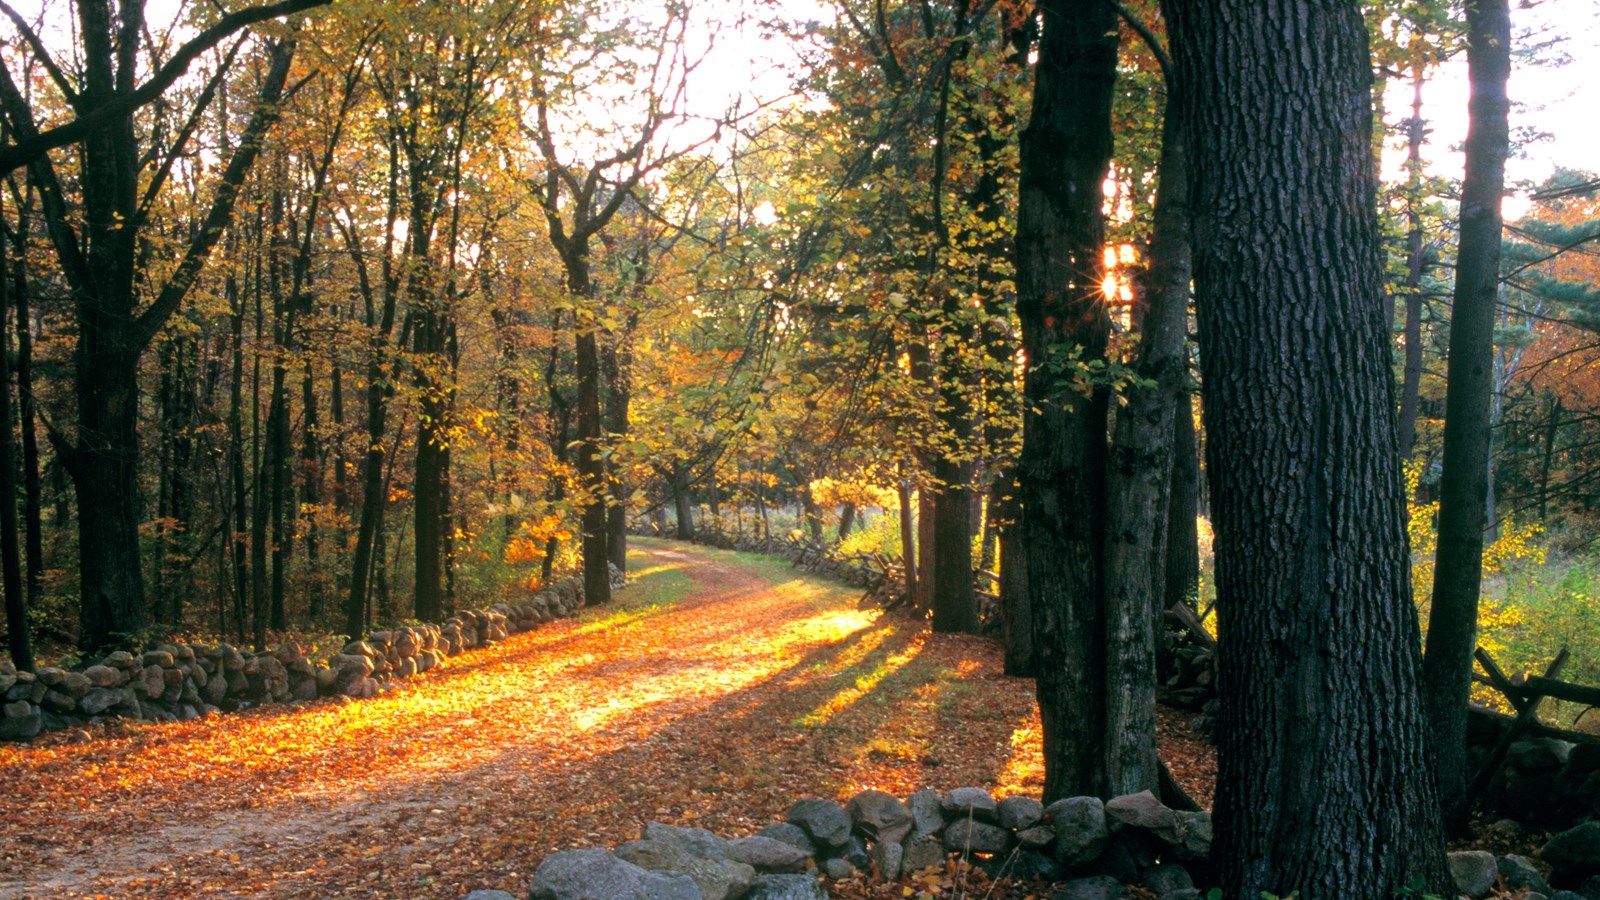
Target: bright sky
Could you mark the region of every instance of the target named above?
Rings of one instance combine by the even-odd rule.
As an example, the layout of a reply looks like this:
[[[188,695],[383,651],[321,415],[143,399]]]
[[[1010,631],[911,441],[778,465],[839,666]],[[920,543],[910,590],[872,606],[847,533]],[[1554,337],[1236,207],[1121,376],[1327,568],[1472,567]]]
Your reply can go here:
[[[1553,40],[1558,42],[1541,53],[1538,62],[1515,57],[1509,92],[1513,105],[1511,125],[1514,139],[1524,130],[1547,133],[1550,137],[1529,145],[1508,163],[1507,182],[1543,182],[1557,167],[1600,172],[1600,0],[1544,0],[1533,5],[1512,3],[1513,27],[1518,50]],[[1462,176],[1463,161],[1460,149],[1466,135],[1469,88],[1465,52],[1449,62],[1424,88],[1424,114],[1431,132],[1423,152],[1433,173],[1458,180]],[[1392,84],[1386,101],[1391,123],[1410,115],[1411,84],[1399,82]],[[1386,156],[1386,175],[1397,171],[1404,155],[1402,151]],[[1508,216],[1520,215],[1528,205],[1514,197],[1505,204]]]
[[[1541,62],[1516,59],[1510,91],[1514,104],[1512,127],[1515,134],[1523,130],[1547,133],[1549,138],[1527,146],[1509,165],[1509,180],[1541,182],[1557,167],[1600,172],[1600,0],[1521,0],[1512,4],[1518,50],[1535,43],[1558,41],[1540,53]],[[760,38],[760,27],[740,18],[779,14],[798,20],[828,18],[832,10],[825,0],[698,0],[697,15],[726,22],[695,80],[694,112],[715,117],[734,96],[769,100],[785,94],[789,85],[776,66],[793,58],[792,51]],[[1464,52],[1448,63],[1424,88],[1424,113],[1431,131],[1424,152],[1433,173],[1459,179],[1463,167],[1459,148],[1465,136],[1469,89]],[[26,17],[34,18],[43,4],[53,8],[52,23],[64,25],[72,7],[64,0],[13,0],[13,6]],[[1409,114],[1410,84],[1395,81],[1386,102],[1391,123]],[[150,0],[149,14],[154,22],[171,15],[177,0]],[[1392,152],[1386,160],[1386,174],[1397,173],[1404,152]],[[1507,205],[1507,213],[1518,214],[1526,206],[1513,198]]]

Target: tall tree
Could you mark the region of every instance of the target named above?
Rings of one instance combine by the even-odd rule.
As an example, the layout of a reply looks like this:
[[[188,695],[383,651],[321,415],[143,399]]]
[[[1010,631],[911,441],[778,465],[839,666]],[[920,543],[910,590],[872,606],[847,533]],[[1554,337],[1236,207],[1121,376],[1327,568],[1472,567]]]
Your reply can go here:
[[[148,305],[140,309],[139,240],[152,205],[185,147],[192,129],[181,129],[172,144],[141,153],[134,113],[152,83],[138,84],[145,3],[131,0],[114,10],[109,0],[77,0],[76,6],[81,75],[74,85],[34,39],[30,43],[79,117],[44,133],[8,70],[0,71],[0,103],[18,141],[11,149],[42,148],[27,163],[40,194],[48,231],[73,299],[78,334],[74,354],[76,408],[66,426],[51,433],[57,452],[76,485],[80,531],[80,644],[90,650],[129,640],[149,624],[138,539],[142,516],[138,485],[138,367],[141,356],[183,302],[230,219],[235,199],[279,110],[294,42],[277,41],[270,47],[270,67],[262,81],[256,111],[221,174],[218,185],[179,262]],[[47,153],[53,136],[73,127],[80,149],[76,211]],[[202,32],[212,40],[189,56],[185,63],[228,35]],[[215,94],[202,93],[196,116]]]
[[[1187,379],[1188,304],[1191,276],[1187,151],[1181,128],[1184,120],[1169,78],[1148,267],[1141,289],[1148,305],[1142,319],[1136,382],[1123,393],[1110,450],[1105,571],[1105,599],[1107,662],[1107,773],[1110,794],[1123,795],[1159,787],[1159,766],[1155,743],[1156,638],[1165,608],[1168,527],[1178,414],[1189,416]],[[1166,72],[1171,69],[1163,49],[1145,29],[1148,44]]]
[[[1253,898],[1263,891],[1306,898],[1389,897],[1416,879],[1428,890],[1450,890],[1421,702],[1417,614],[1411,597],[1403,488],[1398,467],[1372,148],[1371,64],[1360,3],[1346,0],[1167,0],[1168,18],[1190,146],[1194,249],[1218,583],[1221,705],[1215,856],[1224,897]]]
[[[1098,795],[1105,791],[1105,655],[1102,608],[1108,387],[1082,378],[1091,361],[1104,359],[1110,321],[1101,299],[1104,183],[1112,151],[1111,105],[1116,76],[1118,37],[1114,7],[1100,0],[1046,0],[1040,4],[1042,22],[1031,118],[1021,138],[1020,194],[1016,240],[1017,307],[1026,362],[1024,438],[1018,470],[1019,522],[1032,615],[1046,775],[1045,800],[1080,794]]]
[[[1424,672],[1427,711],[1434,742],[1435,765],[1447,826],[1458,831],[1466,825],[1466,726],[1478,613],[1487,507],[1496,310],[1499,291],[1504,173],[1509,144],[1510,17],[1506,0],[1472,0],[1467,4],[1468,64],[1472,89],[1460,216],[1460,240],[1451,320],[1436,563]]]

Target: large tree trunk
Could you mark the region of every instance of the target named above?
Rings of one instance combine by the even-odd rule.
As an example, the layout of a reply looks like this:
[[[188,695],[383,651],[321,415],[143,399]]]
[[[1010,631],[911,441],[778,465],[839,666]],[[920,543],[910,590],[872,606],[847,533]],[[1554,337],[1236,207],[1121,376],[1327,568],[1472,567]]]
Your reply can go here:
[[[81,443],[65,455],[77,495],[80,551],[80,647],[89,652],[133,646],[148,623],[138,537],[142,519],[138,480],[137,410],[138,406],[138,355],[106,346],[109,341],[92,329],[80,334],[76,356]]]
[[[1424,673],[1427,711],[1434,743],[1436,772],[1447,826],[1457,832],[1466,826],[1466,721],[1475,646],[1486,512],[1492,517],[1492,507],[1488,507],[1493,343],[1498,292],[1505,165],[1509,142],[1507,84],[1510,71],[1510,21],[1506,0],[1480,0],[1467,6],[1468,60],[1472,85],[1465,175],[1460,213],[1460,242],[1451,322],[1436,565]]]
[[[1370,59],[1360,3],[1299,0],[1167,0],[1179,89],[1187,94],[1197,289],[1221,635],[1215,861],[1223,895],[1231,900],[1297,891],[1304,900],[1389,897],[1412,881],[1443,894],[1449,887],[1420,697],[1417,617],[1410,590],[1403,489],[1399,473],[1371,138]]]
[[[1086,396],[1071,389],[1074,372],[1061,370],[1061,355],[1070,351],[1082,365],[1104,358],[1110,325],[1099,293],[1103,236],[1102,189],[1112,151],[1111,104],[1116,75],[1118,40],[1114,5],[1097,0],[1045,0],[1031,120],[1021,139],[1021,188],[1016,242],[1018,310],[1027,362],[1023,447],[1018,472],[1019,522],[1034,629],[1038,700],[1042,717],[1046,802],[1066,796],[1104,794],[1105,684],[1102,599],[1108,390],[1095,385]]]
[[[1163,595],[1175,414],[1180,403],[1187,404],[1186,357],[1189,284],[1191,280],[1187,157],[1180,129],[1179,94],[1169,92],[1160,161],[1160,181],[1155,201],[1149,267],[1144,286],[1149,308],[1144,316],[1137,373],[1146,384],[1130,387],[1118,412],[1110,453],[1105,574],[1107,673],[1107,771],[1110,795],[1119,796],[1160,788],[1155,739],[1156,646],[1162,619],[1150,598]]]
[[[675,525],[675,538],[684,541],[692,541],[695,535],[693,519],[693,504],[688,475],[685,471],[677,474],[670,482],[676,520]]]

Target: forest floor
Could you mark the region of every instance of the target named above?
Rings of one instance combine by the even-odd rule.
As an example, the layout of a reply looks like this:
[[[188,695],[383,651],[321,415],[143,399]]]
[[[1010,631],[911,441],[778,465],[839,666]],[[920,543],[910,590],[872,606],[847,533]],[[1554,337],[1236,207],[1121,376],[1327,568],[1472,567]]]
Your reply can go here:
[[[856,608],[857,590],[793,572],[784,562],[662,541],[637,540],[630,584],[613,603],[459,657],[372,700],[271,707],[179,724],[108,724],[46,735],[28,745],[0,746],[0,897],[457,897],[474,888],[499,888],[521,896],[538,861],[556,849],[614,845],[636,837],[646,820],[699,825],[733,838],[778,820],[792,801],[809,795],[844,799],[867,787],[896,793],[979,785],[1003,795],[1040,793],[1039,734],[1031,681],[1001,674],[999,646],[990,639],[930,634],[921,620]],[[1163,753],[1190,794],[1208,804],[1213,767],[1208,748],[1174,715],[1163,715]]]

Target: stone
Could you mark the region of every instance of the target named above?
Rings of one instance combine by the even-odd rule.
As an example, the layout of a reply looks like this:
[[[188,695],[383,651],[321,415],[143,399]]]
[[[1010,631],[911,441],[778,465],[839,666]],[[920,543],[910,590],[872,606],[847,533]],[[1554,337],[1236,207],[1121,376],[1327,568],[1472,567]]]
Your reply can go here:
[[[1156,894],[1163,897],[1173,892],[1195,888],[1194,883],[1188,871],[1181,866],[1172,864],[1159,864],[1151,867],[1143,873],[1141,882],[1142,886]]]
[[[817,852],[816,847],[804,830],[795,825],[786,822],[772,824],[764,827],[757,832],[757,836],[765,837],[784,842],[804,851],[808,857],[815,856]]]
[[[857,870],[865,870],[870,864],[870,858],[865,840],[859,836],[852,835],[844,848],[839,852],[834,854],[848,860]]]
[[[77,706],[76,699],[56,689],[47,689],[41,703],[44,708],[50,711],[64,714],[72,712]]]
[[[1121,900],[1128,897],[1125,887],[1113,877],[1102,875],[1072,880],[1050,894],[1051,900]]]
[[[787,821],[802,828],[821,847],[841,848],[847,845],[851,829],[851,818],[840,805],[833,801],[811,798],[798,801],[790,806],[786,813]]]
[[[828,900],[829,893],[816,879],[808,875],[780,874],[761,876],[754,880],[748,893],[744,895],[745,900]]]
[[[1500,878],[1504,880],[1506,887],[1513,891],[1526,890],[1549,895],[1550,888],[1543,876],[1527,858],[1517,855],[1508,855],[1497,858],[1497,871]]]
[[[827,859],[822,862],[822,871],[829,878],[835,880],[843,880],[853,877],[858,869],[847,859],[835,857]]]
[[[713,859],[697,856],[675,843],[660,840],[642,839],[623,844],[612,851],[618,858],[644,869],[684,873],[692,878],[699,887],[705,900],[726,900],[739,897],[747,890],[756,874],[752,866],[727,859]]]
[[[1182,861],[1199,862],[1209,860],[1213,838],[1212,813],[1205,811],[1181,811],[1176,813],[1184,834],[1183,843],[1172,848],[1174,857]]]
[[[679,826],[656,822],[647,822],[642,831],[642,837],[647,840],[659,841],[675,845],[690,855],[713,860],[725,860],[730,858],[727,840],[703,828]]]
[[[933,791],[923,790],[912,794],[907,799],[907,805],[912,815],[913,823],[912,835],[933,835],[942,830],[944,823],[941,796]]]
[[[925,834],[912,836],[903,846],[903,855],[902,868],[905,873],[933,867],[943,867],[947,856],[942,842],[938,836]]]
[[[1536,738],[1513,742],[1507,752],[1506,763],[1509,768],[1531,773],[1554,771],[1562,767],[1569,757],[1574,745],[1568,742],[1552,738]]]
[[[1029,828],[1043,820],[1043,804],[1033,798],[1016,794],[998,802],[997,807],[998,823],[1001,827],[1017,831]]]
[[[1450,852],[1447,856],[1447,865],[1457,891],[1471,898],[1482,898],[1487,896],[1492,889],[1498,876],[1498,866],[1493,854],[1485,851],[1477,850]]]
[[[1016,833],[1017,840],[1020,846],[1029,850],[1041,850],[1049,846],[1055,839],[1055,831],[1052,827],[1044,825],[1035,825],[1021,830]]]
[[[997,818],[997,803],[989,792],[977,787],[954,788],[943,796],[941,806],[946,819],[965,817],[987,822],[995,822]]]
[[[1024,879],[1041,879],[1048,882],[1058,881],[1064,875],[1059,865],[1047,854],[1031,851],[1023,851],[1014,857],[1015,862],[1008,874],[1014,877]]]
[[[143,653],[141,661],[145,667],[156,666],[165,668],[172,667],[175,663],[172,653],[162,650],[153,650]]]
[[[143,692],[143,696],[154,698],[159,698],[166,688],[165,671],[161,666],[149,665],[144,668],[140,676],[135,682],[135,689]]]
[[[1105,849],[1109,836],[1109,832],[1103,803],[1096,797],[1073,797],[1055,801],[1045,809],[1046,816],[1056,831],[1055,860],[1068,871],[1092,863]]]
[[[893,881],[898,879],[903,869],[904,857],[904,846],[897,842],[886,841],[875,844],[870,852],[872,862],[877,866],[880,875],[884,880]]]
[[[126,676],[118,669],[101,664],[88,667],[82,674],[89,679],[92,685],[100,687],[117,687],[126,681]]]
[[[35,676],[39,683],[43,684],[47,687],[54,687],[61,684],[67,673],[59,667],[41,666],[35,671]]]
[[[728,841],[728,858],[750,865],[758,871],[772,873],[803,872],[812,854],[784,841],[757,835]]]
[[[542,861],[534,874],[529,890],[529,900],[647,900],[643,882],[644,870],[604,850],[586,849],[561,851],[551,854]]]
[[[856,829],[875,841],[898,843],[911,833],[913,825],[913,819],[910,809],[896,797],[883,791],[867,790],[858,794],[849,801],[845,809]]]
[[[17,701],[3,705],[3,715],[0,719],[0,740],[9,741],[29,741],[43,730],[44,720],[39,708],[26,701]]]
[[[122,698],[119,692],[105,687],[94,687],[78,703],[78,711],[84,715],[92,717],[97,716],[121,703]]]
[[[462,900],[515,900],[514,896],[508,892],[497,890],[488,890],[481,889],[472,891],[465,896]]]
[[[1555,879],[1559,881],[1578,881],[1589,876],[1600,875],[1600,821],[1590,821],[1554,836],[1540,851],[1541,858],[1555,869]]]
[[[75,700],[80,699],[85,696],[94,684],[85,674],[76,672],[67,672],[59,683],[58,688],[61,692],[71,697]]]
[[[1167,893],[1160,896],[1159,900],[1204,900],[1203,896],[1199,890],[1194,888],[1188,888]],[[1535,900],[1530,897],[1523,900]]]
[[[998,826],[968,818],[963,818],[952,822],[945,828],[942,838],[944,847],[948,850],[965,853],[971,852],[997,854],[1005,852],[1010,847],[1011,833]]]
[[[124,670],[132,670],[136,668],[141,668],[130,652],[118,650],[111,653],[102,661],[104,665]]]
[[[1109,828],[1114,832],[1127,828],[1138,828],[1150,833],[1172,846],[1180,845],[1183,840],[1182,827],[1175,812],[1160,802],[1149,790],[1135,794],[1120,796],[1105,803],[1104,808]]]
[[[646,897],[650,900],[703,900],[703,896],[698,885],[691,877],[683,873],[647,870],[641,877]]]

